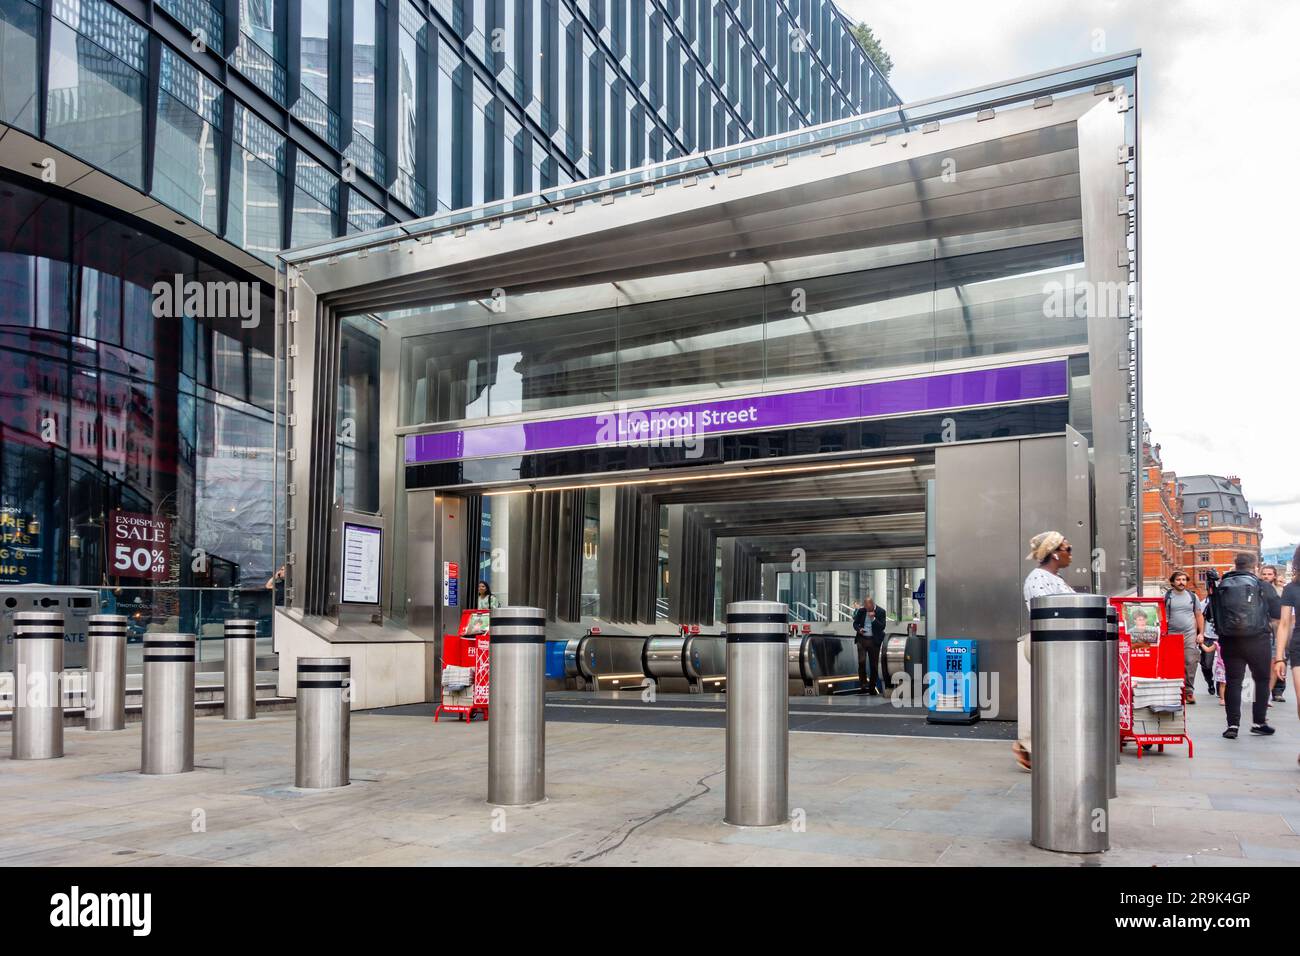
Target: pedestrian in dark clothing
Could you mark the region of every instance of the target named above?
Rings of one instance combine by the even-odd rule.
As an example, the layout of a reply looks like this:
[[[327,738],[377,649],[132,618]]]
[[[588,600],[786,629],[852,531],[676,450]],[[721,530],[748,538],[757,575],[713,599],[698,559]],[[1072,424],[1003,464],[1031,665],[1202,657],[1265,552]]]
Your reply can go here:
[[[858,657],[860,693],[871,695],[877,694],[879,651],[884,638],[886,621],[886,612],[869,597],[855,609],[853,620]]]
[[[1224,575],[1215,588],[1211,600],[1215,628],[1220,640],[1226,675],[1225,707],[1228,727],[1222,736],[1232,740],[1238,736],[1241,713],[1242,686],[1245,674],[1248,669],[1255,684],[1252,734],[1271,735],[1275,731],[1267,722],[1272,649],[1271,641],[1274,624],[1281,616],[1281,601],[1273,588],[1267,585],[1254,574],[1258,559],[1252,553],[1241,553],[1235,557],[1235,570]]]

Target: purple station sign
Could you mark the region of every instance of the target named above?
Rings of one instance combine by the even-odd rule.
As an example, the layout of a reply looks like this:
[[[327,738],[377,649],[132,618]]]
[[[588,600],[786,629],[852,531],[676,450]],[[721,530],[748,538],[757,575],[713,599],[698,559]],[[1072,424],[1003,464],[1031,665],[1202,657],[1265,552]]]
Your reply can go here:
[[[986,406],[1066,397],[1068,390],[1068,362],[1062,359],[1032,364],[954,372],[812,390],[697,402],[657,408],[630,409],[621,405],[604,412],[568,418],[485,426],[406,437],[405,458],[407,465],[575,448],[672,444],[700,436]]]

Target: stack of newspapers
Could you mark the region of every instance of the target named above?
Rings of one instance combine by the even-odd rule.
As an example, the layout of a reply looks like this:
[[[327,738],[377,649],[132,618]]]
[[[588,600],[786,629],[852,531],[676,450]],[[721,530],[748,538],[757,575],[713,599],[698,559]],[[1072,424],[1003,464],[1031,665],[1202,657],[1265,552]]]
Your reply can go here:
[[[473,681],[473,668],[452,665],[442,667],[442,685],[445,690],[452,691],[462,690],[472,685]]]
[[[1183,680],[1179,678],[1149,678],[1133,677],[1132,682],[1132,697],[1134,709],[1143,708],[1150,708],[1154,710],[1168,710],[1179,711],[1182,707]]]
[[[1179,678],[1147,678],[1133,677],[1132,682],[1133,729],[1136,734],[1160,735],[1165,734],[1181,734],[1183,730],[1183,680]]]

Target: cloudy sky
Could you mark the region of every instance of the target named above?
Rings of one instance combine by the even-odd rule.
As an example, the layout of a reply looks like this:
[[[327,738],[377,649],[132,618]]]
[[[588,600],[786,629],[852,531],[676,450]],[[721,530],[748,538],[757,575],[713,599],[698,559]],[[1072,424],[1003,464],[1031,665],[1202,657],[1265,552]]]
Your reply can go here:
[[[1182,474],[1239,474],[1248,500],[1263,515],[1265,548],[1300,541],[1300,425],[1293,410],[1300,381],[1300,305],[1277,284],[1300,276],[1296,234],[1300,219],[1300,2],[1287,0],[837,0],[849,17],[869,23],[896,64],[890,79],[905,103],[1136,48],[1141,50],[1144,403],[1146,414],[1166,467]]]

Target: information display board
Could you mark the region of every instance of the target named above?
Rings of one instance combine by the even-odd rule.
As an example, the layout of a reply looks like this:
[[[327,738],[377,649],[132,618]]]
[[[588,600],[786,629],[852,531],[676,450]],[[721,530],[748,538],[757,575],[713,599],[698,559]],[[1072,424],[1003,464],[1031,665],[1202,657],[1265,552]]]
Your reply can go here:
[[[347,604],[376,605],[380,604],[382,545],[382,528],[348,522],[343,523],[341,566],[341,602]]]

